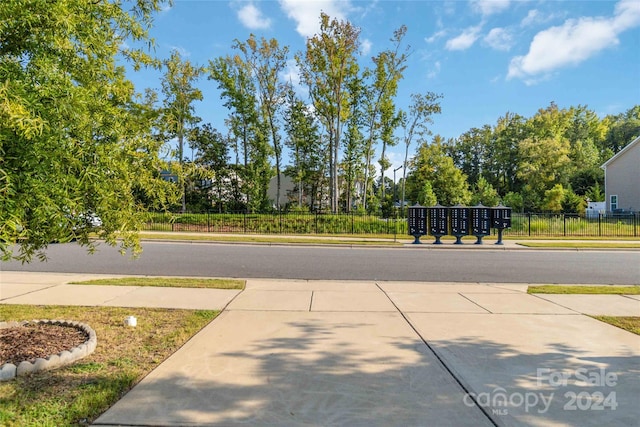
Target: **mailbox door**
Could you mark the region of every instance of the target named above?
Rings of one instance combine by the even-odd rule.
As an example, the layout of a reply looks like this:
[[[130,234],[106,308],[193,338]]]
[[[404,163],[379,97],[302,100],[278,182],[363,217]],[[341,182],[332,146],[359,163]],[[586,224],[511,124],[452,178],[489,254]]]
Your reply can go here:
[[[455,236],[464,235],[469,235],[469,208],[461,207],[451,207],[450,211],[451,234]]]
[[[435,236],[440,235],[444,235],[448,234],[448,208],[440,206],[429,207],[429,229],[431,234]]]
[[[511,208],[499,206],[499,207],[492,208],[492,227],[502,229],[511,227]]]
[[[477,236],[480,235],[490,235],[490,230],[491,216],[489,208],[483,206],[471,207],[471,212],[472,234]]]
[[[415,236],[416,235],[426,235],[427,225],[426,223],[427,219],[427,209],[424,207],[410,207],[408,210],[408,223],[409,235]]]

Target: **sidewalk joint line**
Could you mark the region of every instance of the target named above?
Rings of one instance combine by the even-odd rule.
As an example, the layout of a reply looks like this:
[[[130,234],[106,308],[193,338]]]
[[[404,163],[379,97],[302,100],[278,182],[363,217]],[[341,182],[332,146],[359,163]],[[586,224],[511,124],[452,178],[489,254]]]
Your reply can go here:
[[[578,314],[584,315],[586,313],[582,313],[579,311],[565,306],[554,301],[548,300],[541,296],[542,295],[548,295],[546,294],[529,294],[527,291],[526,295],[531,295],[543,301],[548,302],[566,309]]]
[[[484,310],[490,314],[496,314],[494,313],[488,309],[482,306],[476,302],[472,300],[465,295],[461,293],[458,293],[458,295],[460,295],[462,297],[475,305]]]
[[[65,284],[52,284],[49,286],[45,286],[47,287],[37,289],[32,291],[6,298],[0,298],[0,302],[1,300],[2,302],[28,295],[42,291],[60,286]]]
[[[486,417],[494,427],[499,427],[499,425],[488,412],[484,407],[480,405],[476,398],[475,394],[470,393],[469,389],[452,369],[446,364],[444,360],[427,341],[419,332],[405,314],[399,308],[377,281],[376,280],[376,285],[380,290],[388,299],[409,326],[429,350],[434,355],[441,365],[462,389],[467,396],[469,396],[476,406]]]

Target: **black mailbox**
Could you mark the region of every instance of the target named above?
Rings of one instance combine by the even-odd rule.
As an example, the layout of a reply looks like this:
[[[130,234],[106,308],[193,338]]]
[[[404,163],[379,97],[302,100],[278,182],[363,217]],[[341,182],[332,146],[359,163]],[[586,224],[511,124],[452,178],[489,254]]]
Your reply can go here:
[[[420,243],[419,238],[422,236],[427,234],[427,208],[419,205],[408,207],[408,225],[409,235],[413,235],[415,239],[413,243],[418,244]]]
[[[502,234],[504,229],[511,227],[511,208],[500,205],[499,206],[492,208],[492,227],[498,229],[498,240],[495,244],[502,245]]]
[[[451,230],[451,234],[457,238],[455,244],[462,244],[461,238],[469,234],[469,208],[460,205],[456,205],[456,206],[449,208],[450,216]]]
[[[477,238],[476,244],[482,244],[482,238],[490,234],[491,214],[491,208],[479,204],[479,205],[470,208],[471,214],[471,221],[472,235],[476,236]]]
[[[439,205],[433,206],[428,208],[429,214],[429,230],[430,234],[436,238],[434,244],[441,244],[440,238],[444,235],[448,234],[448,208],[437,204]]]
[[[500,205],[496,207],[493,207],[491,211],[492,213],[492,227],[498,229],[503,229],[511,227],[511,207],[505,207]]]

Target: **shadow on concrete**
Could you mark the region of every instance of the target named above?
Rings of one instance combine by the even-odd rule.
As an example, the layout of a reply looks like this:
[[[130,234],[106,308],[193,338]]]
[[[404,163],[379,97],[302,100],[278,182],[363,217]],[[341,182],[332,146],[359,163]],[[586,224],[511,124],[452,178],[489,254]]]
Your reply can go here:
[[[522,354],[516,348],[494,341],[470,337],[430,342],[428,346],[413,334],[396,335],[370,334],[373,324],[364,319],[357,323],[321,322],[315,319],[284,322],[281,326],[288,330],[287,336],[258,337],[237,347],[243,350],[221,348],[202,355],[196,361],[201,375],[188,369],[175,369],[171,375],[151,375],[101,418],[96,425],[265,425],[282,426],[305,425],[341,426],[471,426],[494,425],[519,426],[632,426],[640,417],[640,359],[631,353],[617,357],[586,355],[578,349],[563,343],[554,343],[535,353]],[[456,376],[474,399],[470,398],[450,373]],[[608,375],[609,383],[594,384],[583,381],[605,381],[604,375]],[[476,402],[491,416],[492,421],[480,410]],[[429,345],[446,365],[445,370]],[[613,399],[605,400],[613,392]]]

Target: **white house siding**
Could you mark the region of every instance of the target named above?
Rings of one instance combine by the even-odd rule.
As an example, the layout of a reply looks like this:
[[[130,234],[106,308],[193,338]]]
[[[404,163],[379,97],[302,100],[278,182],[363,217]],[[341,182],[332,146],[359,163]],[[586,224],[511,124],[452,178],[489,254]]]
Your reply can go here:
[[[610,204],[612,195],[617,195],[617,208],[636,212],[640,210],[640,137],[637,138],[609,160],[602,166],[605,171],[605,183],[606,205],[607,212],[613,209]]]

